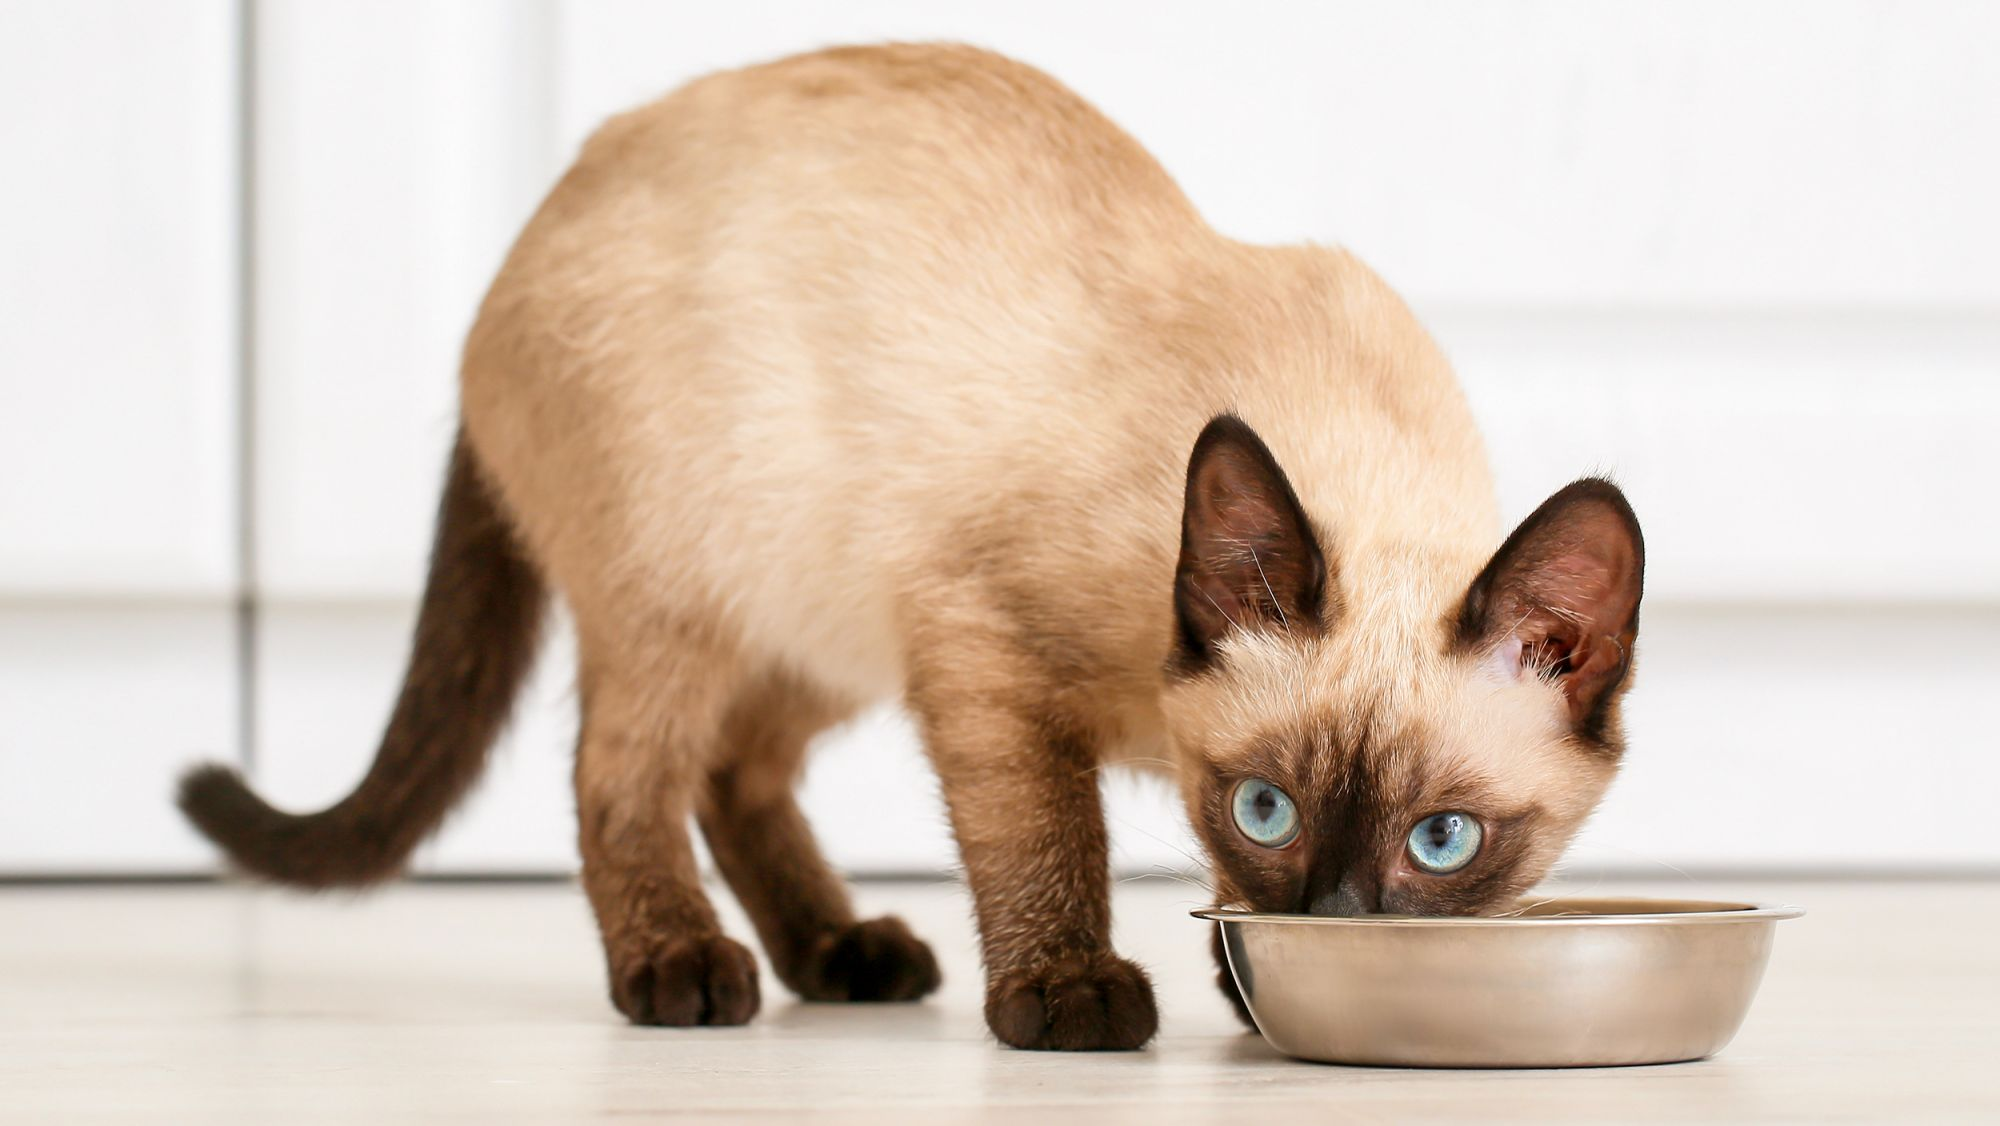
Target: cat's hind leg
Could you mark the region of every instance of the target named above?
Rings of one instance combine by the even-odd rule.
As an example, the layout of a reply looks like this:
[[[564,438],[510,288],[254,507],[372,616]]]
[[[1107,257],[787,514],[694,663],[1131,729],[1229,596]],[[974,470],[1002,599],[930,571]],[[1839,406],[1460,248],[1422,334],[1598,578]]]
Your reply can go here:
[[[856,920],[843,882],[823,857],[793,794],[812,736],[850,716],[852,708],[786,673],[774,671],[745,682],[723,722],[722,744],[696,815],[718,866],[751,919],[779,978],[801,998],[818,1001],[906,1001],[936,990],[941,978],[933,952],[896,917]]]
[[[613,1004],[635,1024],[677,1026],[743,1024],[759,1009],[758,970],[751,950],[725,935],[702,889],[688,824],[718,742],[726,707],[742,677],[731,654],[695,630],[668,626],[601,634],[579,620],[581,729],[575,772],[584,887],[594,910],[605,947]]]

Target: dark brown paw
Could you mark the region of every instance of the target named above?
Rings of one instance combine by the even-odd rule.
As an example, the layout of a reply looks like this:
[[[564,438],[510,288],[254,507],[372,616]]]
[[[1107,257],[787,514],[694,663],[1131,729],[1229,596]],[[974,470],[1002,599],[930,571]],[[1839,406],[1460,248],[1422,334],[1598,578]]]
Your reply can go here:
[[[1218,923],[1212,933],[1211,950],[1218,968],[1217,983],[1238,1017],[1247,1028],[1254,1030],[1256,1026],[1234,976],[1229,968],[1223,942],[1222,929]]]
[[[1002,975],[989,981],[986,1005],[987,1023],[999,1040],[1012,1047],[1037,1050],[1129,1050],[1143,1047],[1157,1031],[1157,1012],[1150,980],[1136,964],[1110,954],[1069,959],[1033,972]]]
[[[760,1002],[758,971],[753,955],[741,944],[719,934],[670,941],[644,956],[621,959],[614,954],[611,973],[613,999],[617,1009],[635,1024],[679,1027],[745,1024],[757,1012]]]
[[[913,934],[900,918],[892,916],[856,923],[844,930],[825,934],[807,956],[792,985],[803,999],[815,1001],[912,1001],[935,991],[941,982],[940,970],[930,948]]]

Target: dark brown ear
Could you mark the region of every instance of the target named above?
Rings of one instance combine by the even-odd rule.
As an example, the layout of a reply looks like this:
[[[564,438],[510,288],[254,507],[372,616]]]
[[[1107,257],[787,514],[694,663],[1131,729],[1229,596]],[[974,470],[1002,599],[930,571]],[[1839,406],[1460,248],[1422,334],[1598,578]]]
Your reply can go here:
[[[1560,685],[1568,699],[1571,722],[1587,738],[1601,741],[1606,713],[1631,665],[1643,583],[1644,543],[1636,517],[1620,490],[1607,480],[1586,477],[1552,495],[1512,533],[1468,589],[1457,623],[1457,643],[1464,649],[1483,652],[1510,676],[1527,669]]]
[[[1184,503],[1183,533],[1174,589],[1183,663],[1202,668],[1212,659],[1215,644],[1232,629],[1279,629],[1319,631],[1327,568],[1315,535],[1288,481],[1265,445],[1250,427],[1231,414],[1215,417],[1201,433],[1190,456]]]

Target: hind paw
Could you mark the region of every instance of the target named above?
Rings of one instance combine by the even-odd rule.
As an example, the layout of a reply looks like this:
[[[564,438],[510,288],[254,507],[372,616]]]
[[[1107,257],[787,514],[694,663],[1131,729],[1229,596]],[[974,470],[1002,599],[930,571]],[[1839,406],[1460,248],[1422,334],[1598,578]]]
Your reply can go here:
[[[719,934],[670,941],[643,956],[612,960],[612,992],[615,1005],[633,1024],[677,1027],[742,1025],[755,1015],[760,1005],[758,971],[753,955],[744,945]]]

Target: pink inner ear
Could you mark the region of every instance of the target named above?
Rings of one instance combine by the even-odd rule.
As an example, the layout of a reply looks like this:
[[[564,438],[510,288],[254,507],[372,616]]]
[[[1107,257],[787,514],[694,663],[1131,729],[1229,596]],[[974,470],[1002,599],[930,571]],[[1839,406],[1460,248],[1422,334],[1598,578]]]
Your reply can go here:
[[[1296,630],[1315,630],[1325,567],[1308,523],[1281,472],[1251,433],[1234,434],[1211,423],[1192,456],[1183,523],[1182,555],[1177,570],[1177,607],[1189,635],[1205,646],[1233,629],[1275,627]]]
[[[1591,550],[1587,545],[1570,546],[1525,575],[1523,585],[1528,601],[1556,617],[1583,629],[1602,623],[1606,615],[1617,613],[1616,563]]]
[[[1201,497],[1205,503],[1198,517],[1204,516],[1218,530],[1233,537],[1263,539],[1283,534],[1285,520],[1281,498],[1275,494],[1272,483],[1261,478],[1255,466],[1232,454],[1218,452],[1201,469]]]
[[[1475,648],[1488,675],[1516,679],[1526,667],[1560,686],[1567,699],[1572,720],[1587,736],[1600,736],[1609,694],[1622,683],[1636,636],[1638,607],[1643,585],[1644,547],[1636,519],[1616,486],[1599,478],[1584,478],[1554,493],[1510,535],[1469,588],[1457,622],[1457,644]]]
[[[1501,640],[1497,646],[1489,652],[1483,662],[1483,668],[1489,679],[1504,684],[1519,679],[1523,668],[1523,645],[1519,635],[1509,635]]]
[[[1633,639],[1629,635],[1640,595],[1637,547],[1617,513],[1591,506],[1558,515],[1522,544],[1496,581],[1495,625],[1506,632],[1485,661],[1493,673],[1533,668],[1539,675],[1555,679],[1570,701],[1574,719],[1591,710],[1602,691],[1621,677]]]
[[[1623,536],[1608,541],[1569,542],[1524,573],[1512,602],[1519,620],[1511,636],[1522,664],[1536,668],[1543,675],[1556,677],[1576,710],[1583,711],[1624,664],[1631,639],[1623,636],[1636,608],[1635,559],[1623,549]]]

